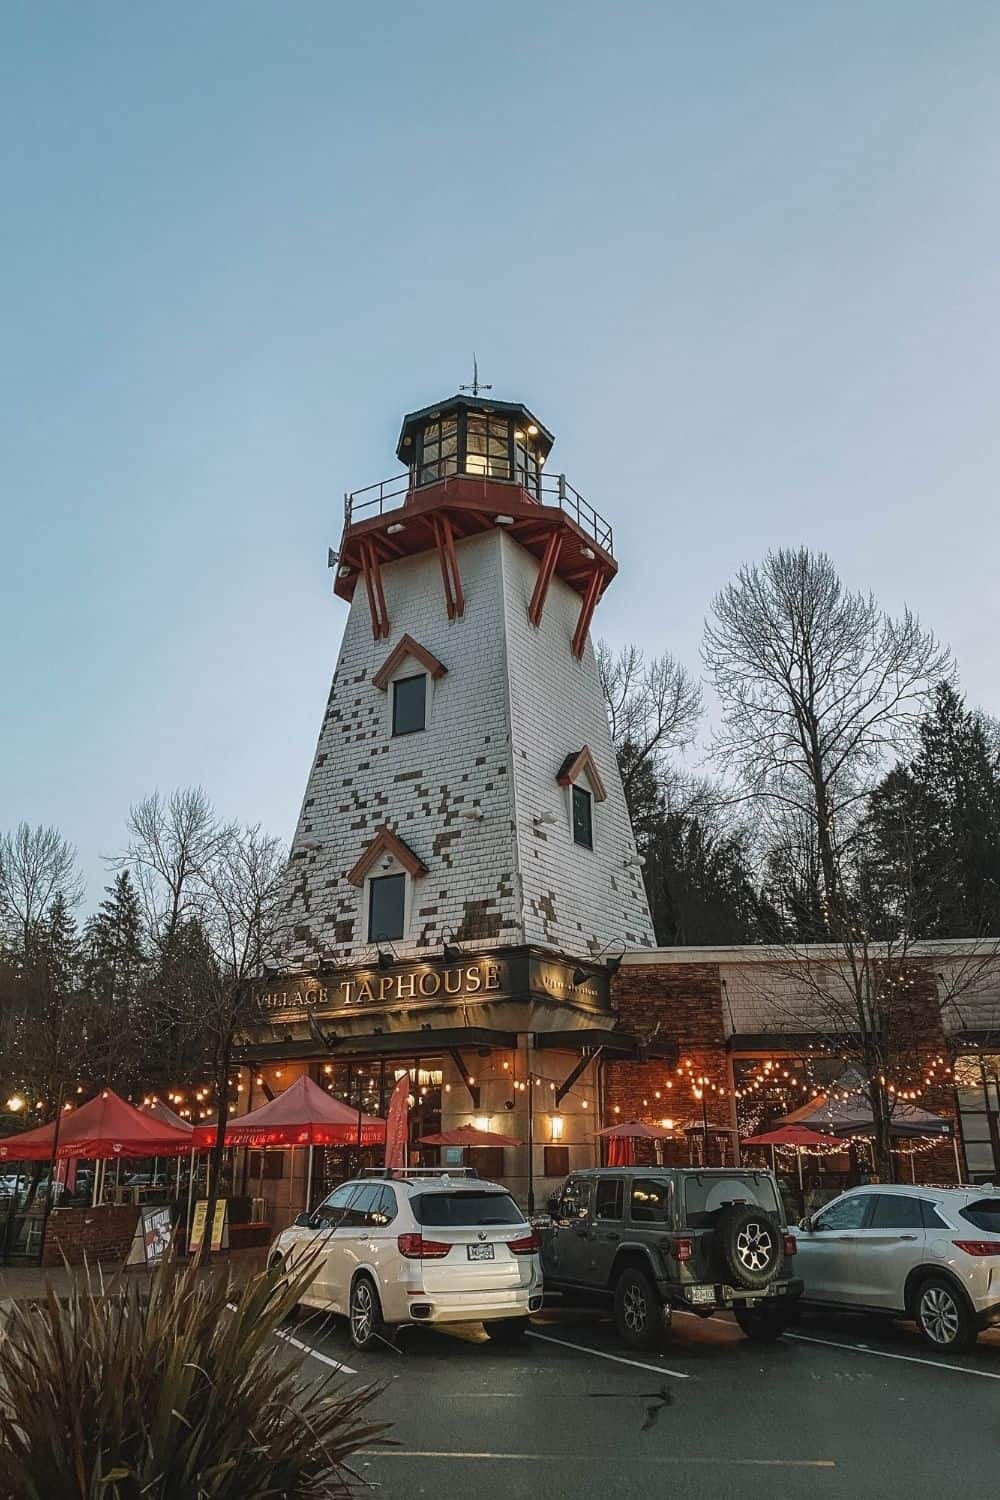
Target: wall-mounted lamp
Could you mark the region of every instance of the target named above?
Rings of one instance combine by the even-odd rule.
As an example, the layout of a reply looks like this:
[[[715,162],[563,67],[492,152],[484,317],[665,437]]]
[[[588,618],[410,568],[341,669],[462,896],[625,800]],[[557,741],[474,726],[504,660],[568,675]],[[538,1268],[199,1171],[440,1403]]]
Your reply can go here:
[[[551,1138],[553,1142],[557,1142],[562,1141],[563,1137],[564,1123],[563,1117],[558,1115],[553,1115],[550,1120]]]
[[[443,957],[446,962],[453,963],[460,961],[464,956],[463,950],[456,944],[454,929],[445,926],[442,930],[443,948]],[[446,940],[447,936],[451,938],[450,942]]]
[[[547,810],[541,813],[535,814],[532,821],[537,825],[541,824],[552,825],[556,824],[558,820],[556,816],[553,812]]]

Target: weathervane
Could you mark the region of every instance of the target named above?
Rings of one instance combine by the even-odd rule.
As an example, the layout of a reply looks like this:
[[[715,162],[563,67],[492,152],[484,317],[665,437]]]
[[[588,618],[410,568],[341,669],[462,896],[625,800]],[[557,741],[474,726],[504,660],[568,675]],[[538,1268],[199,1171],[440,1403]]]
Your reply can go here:
[[[471,385],[460,385],[459,390],[462,392],[470,391],[476,398],[481,391],[488,391],[492,390],[492,385],[487,383],[480,383],[478,375],[478,366],[475,351],[474,354],[474,377]]]

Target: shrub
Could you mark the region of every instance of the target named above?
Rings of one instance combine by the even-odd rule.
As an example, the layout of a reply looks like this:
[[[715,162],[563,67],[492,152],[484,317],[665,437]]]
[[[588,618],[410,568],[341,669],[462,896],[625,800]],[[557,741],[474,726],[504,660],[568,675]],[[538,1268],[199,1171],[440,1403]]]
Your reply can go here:
[[[217,1500],[255,1500],[348,1495],[356,1480],[347,1463],[349,1455],[387,1429],[366,1419],[364,1411],[381,1387],[333,1385],[329,1376],[307,1380],[302,1359],[272,1335],[300,1298],[315,1269],[311,1265],[286,1281],[275,1271],[256,1275],[237,1291],[229,1275],[181,1268],[169,1257],[148,1284],[124,1280],[107,1293],[85,1273],[74,1276],[68,1297],[59,1299],[50,1288],[41,1302],[16,1306],[0,1339],[0,1496],[5,1500]]]

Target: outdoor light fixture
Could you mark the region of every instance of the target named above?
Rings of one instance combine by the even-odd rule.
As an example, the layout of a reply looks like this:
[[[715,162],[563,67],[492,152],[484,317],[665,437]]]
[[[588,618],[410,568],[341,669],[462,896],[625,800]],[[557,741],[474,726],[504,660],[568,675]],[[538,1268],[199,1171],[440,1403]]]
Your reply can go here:
[[[25,1106],[25,1101],[22,1096],[15,1094],[6,1101],[6,1107],[11,1113],[16,1113],[22,1110]]]
[[[456,944],[454,930],[446,926],[442,931],[442,939],[447,935],[451,937],[451,942],[443,941],[443,957],[446,963],[455,963],[460,961],[464,956],[463,950]]]
[[[398,956],[390,942],[386,947],[377,946],[377,966],[380,971],[385,971],[392,967],[394,963],[398,962]]]
[[[593,962],[597,963],[609,948],[620,946],[621,952],[610,957],[605,960],[605,966],[608,973],[613,974],[617,972],[620,967],[626,947],[623,939],[610,939],[598,952],[594,957]],[[572,980],[573,986],[577,987],[588,981],[593,976],[579,964],[573,971]]]
[[[643,867],[646,862],[644,857],[638,854],[626,856],[624,862],[625,867]]]
[[[332,548],[328,548],[328,561],[327,566],[331,569],[337,566],[340,560],[340,556],[338,552]]]
[[[514,525],[514,520],[513,516],[507,515],[495,515],[494,520],[495,524],[502,525]]]
[[[551,1138],[553,1142],[560,1142],[563,1138],[563,1134],[564,1124],[563,1117],[559,1115],[553,1115],[550,1120],[551,1132]]]
[[[405,524],[397,522],[387,527],[387,535],[392,535],[400,533],[405,530]]]
[[[545,825],[555,824],[558,820],[556,816],[553,812],[548,810],[541,813],[535,814],[533,820],[535,824],[547,824]]]
[[[473,1122],[474,1128],[484,1133],[489,1131],[490,1123],[489,1117],[481,1116],[475,1118]]]

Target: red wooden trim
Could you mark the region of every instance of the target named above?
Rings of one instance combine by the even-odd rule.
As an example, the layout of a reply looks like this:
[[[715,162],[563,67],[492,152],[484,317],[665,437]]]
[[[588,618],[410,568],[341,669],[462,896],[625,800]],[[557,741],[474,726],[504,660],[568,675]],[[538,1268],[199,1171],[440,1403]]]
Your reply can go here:
[[[461,619],[464,615],[464,596],[451,522],[448,516],[441,516],[441,522],[451,573],[456,616]]]
[[[364,540],[361,544],[364,577],[371,611],[373,634],[375,641],[388,636],[390,627],[382,584],[380,563],[372,541]]]
[[[551,580],[560,552],[562,537],[560,532],[555,531],[549,536],[536,580],[535,586],[528,610],[528,617],[531,624],[537,626],[540,622]]]
[[[410,656],[416,659],[435,680],[446,674],[447,668],[425,647],[408,634],[404,634],[371,680],[373,685],[381,691],[386,691],[393,674],[401,661]]]
[[[442,578],[447,615],[449,619],[455,618],[455,603],[452,591],[448,568],[448,564],[444,547],[440,524],[440,517],[434,515],[432,519],[436,550],[438,555]]]
[[[574,655],[578,658],[582,656],[591,622],[601,592],[602,574],[601,569],[595,568],[588,583],[582,603],[572,644]]]
[[[411,848],[405,843],[386,825],[381,825],[377,830],[346,878],[354,886],[361,887],[368,872],[383,854],[391,854],[413,878],[427,873],[427,868]]]

